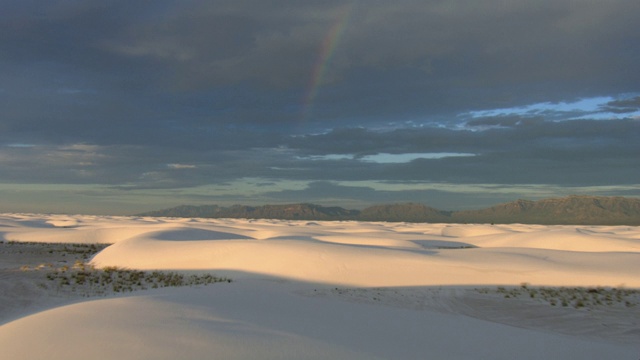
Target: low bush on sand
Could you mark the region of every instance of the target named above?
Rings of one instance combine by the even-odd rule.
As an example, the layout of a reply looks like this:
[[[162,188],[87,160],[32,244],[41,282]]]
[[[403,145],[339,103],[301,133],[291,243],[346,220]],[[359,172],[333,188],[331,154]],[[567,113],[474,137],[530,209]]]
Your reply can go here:
[[[218,282],[231,282],[231,280],[208,274],[165,271],[144,271],[115,267],[97,268],[87,263],[95,254],[105,248],[109,244],[72,244],[13,242],[1,243],[12,253],[20,254],[27,253],[38,255],[46,261],[37,265],[23,265],[19,269],[24,272],[43,274],[44,281],[38,282],[38,286],[44,289],[51,289],[66,293],[72,293],[83,296],[92,296],[168,287],[206,285]]]
[[[484,288],[475,290],[484,294],[492,293],[501,295],[505,298],[521,299],[523,298],[536,299],[554,306],[572,307],[577,309],[582,308],[595,308],[601,306],[617,306],[632,307],[637,306],[640,302],[640,290],[632,289],[627,289],[623,287],[533,287],[523,283],[520,287],[498,287],[495,289]]]
[[[115,267],[96,268],[81,262],[77,260],[73,267],[64,266],[53,269],[46,274],[46,278],[61,288],[69,288],[74,291],[78,291],[87,295],[98,295],[113,292],[117,293],[156,288],[205,285],[220,282],[232,282],[227,278],[217,277],[210,274],[185,274],[176,272],[154,271],[144,271]]]

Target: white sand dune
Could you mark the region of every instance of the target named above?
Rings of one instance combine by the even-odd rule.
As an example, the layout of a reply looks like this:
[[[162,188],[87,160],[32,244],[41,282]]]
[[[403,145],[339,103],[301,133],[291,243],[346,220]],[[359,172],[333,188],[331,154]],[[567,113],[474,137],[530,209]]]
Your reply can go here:
[[[519,329],[462,316],[426,311],[417,311],[341,301],[335,298],[304,298],[291,292],[288,286],[262,282],[246,281],[239,284],[212,286],[202,289],[173,289],[147,295],[87,302],[48,311],[0,327],[0,344],[5,355],[12,359],[32,358],[79,359],[91,354],[107,359],[412,359],[432,358],[437,359],[624,359],[634,355],[632,347],[588,341],[576,337]]]
[[[76,303],[25,316],[0,326],[0,344],[5,358],[75,359],[98,353],[101,358],[140,359],[326,359],[424,359],[637,359],[640,355],[640,343],[629,340],[640,334],[640,306],[607,310],[564,309],[523,302],[478,294],[472,287],[501,285],[590,286],[640,288],[640,229],[633,227],[506,225],[469,225],[258,220],[141,218],[10,214],[0,216],[0,238],[6,241],[101,243],[113,243],[91,260],[96,267],[115,266],[147,270],[205,271],[232,277],[234,282],[203,287],[150,290]],[[522,309],[536,309],[534,315]]]

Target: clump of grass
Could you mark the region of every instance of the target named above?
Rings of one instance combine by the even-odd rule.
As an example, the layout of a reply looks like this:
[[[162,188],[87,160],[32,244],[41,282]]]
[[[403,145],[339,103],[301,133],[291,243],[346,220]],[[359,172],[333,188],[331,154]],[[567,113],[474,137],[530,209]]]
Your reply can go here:
[[[148,272],[111,266],[99,269],[77,261],[71,268],[65,265],[47,273],[46,279],[58,284],[59,289],[67,289],[82,293],[88,296],[92,294],[101,295],[110,292],[121,293],[154,288],[206,285],[219,282],[231,282],[231,279],[215,276],[210,274],[196,275],[186,275],[181,273],[157,271]]]
[[[230,279],[218,277],[210,274],[192,275],[182,273],[157,271],[147,272],[117,267],[107,267],[99,269],[86,263],[91,257],[110,244],[65,244],[51,243],[17,242],[11,242],[2,242],[2,244],[12,247],[14,252],[24,249],[31,251],[43,251],[52,255],[65,256],[65,260],[58,259],[50,263],[44,263],[37,266],[25,265],[20,267],[20,271],[39,272],[44,273],[43,282],[40,287],[54,289],[65,292],[71,292],[85,296],[102,295],[113,292],[118,293],[155,288],[182,286],[206,285],[217,282],[231,282]]]
[[[602,306],[616,306],[633,307],[640,304],[640,290],[619,288],[596,287],[532,287],[524,282],[520,287],[509,288],[500,286],[493,290],[486,288],[476,289],[479,293],[486,294],[494,293],[500,295],[504,298],[513,299],[527,298],[547,303],[552,306],[556,306],[559,304],[564,307],[571,306],[576,309],[586,308],[590,309]]]
[[[45,249],[50,254],[59,254],[65,257],[69,255],[73,257],[80,258],[84,261],[86,261],[92,256],[111,244],[93,244],[71,243],[51,243],[31,242],[8,241],[1,243],[8,246],[14,246],[20,249],[17,253],[23,253],[22,249],[26,246],[37,249]]]

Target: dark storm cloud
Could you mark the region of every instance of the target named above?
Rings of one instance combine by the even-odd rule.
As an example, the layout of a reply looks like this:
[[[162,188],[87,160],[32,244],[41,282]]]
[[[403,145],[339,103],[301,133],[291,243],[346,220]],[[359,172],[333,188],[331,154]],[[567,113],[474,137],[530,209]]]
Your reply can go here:
[[[635,154],[640,153],[640,147],[635,140],[640,132],[640,123],[634,120],[598,121],[577,120],[564,122],[510,122],[517,125],[480,131],[439,129],[439,128],[401,130],[382,133],[362,129],[338,130],[327,134],[298,138],[292,145],[308,155],[354,154],[354,160],[315,160],[318,165],[310,177],[315,179],[366,180],[378,179],[387,180],[427,181],[461,183],[510,183],[585,184],[635,183],[640,173],[639,160]],[[449,157],[438,159],[418,159],[408,163],[390,164],[377,164],[358,161],[358,154],[388,153],[431,153],[436,152],[472,153],[477,156]]]
[[[481,127],[485,126],[494,127],[498,126],[501,127],[512,127],[521,124],[534,124],[539,122],[544,121],[544,118],[538,116],[534,117],[526,117],[515,115],[511,115],[509,116],[498,116],[477,118],[467,122],[467,125],[471,127]]]
[[[577,147],[592,148],[596,146],[605,153],[619,149],[628,149],[631,153],[638,146],[631,140],[636,137],[640,128],[640,124],[635,120],[612,120],[608,121],[578,120],[559,122],[551,122],[538,119],[511,117],[497,117],[481,119],[462,130],[433,127],[413,128],[381,132],[360,128],[340,129],[324,134],[293,137],[288,146],[313,155],[341,154],[404,153],[433,152],[488,153],[513,150],[532,151],[539,147],[545,148],[554,142],[559,147]],[[474,129],[474,125],[481,128],[488,124],[500,124],[500,127],[482,131]]]
[[[301,103],[313,77],[314,66],[321,60],[322,45],[334,24],[344,19],[344,31],[334,42],[335,50],[327,65],[323,85],[313,106],[311,120],[364,123],[429,116],[444,113],[537,101],[559,100],[604,93],[635,91],[640,75],[632,70],[640,59],[638,41],[640,5],[633,1],[594,2],[552,1],[521,2],[403,1],[391,3],[380,1],[334,1],[312,2],[286,1],[161,1],[5,2],[1,19],[0,54],[4,112],[2,121],[24,137],[38,137],[35,123],[65,130],[51,135],[88,141],[105,140],[106,136],[81,130],[84,126],[96,129],[116,128],[121,135],[109,134],[112,141],[136,142],[123,135],[147,127],[165,127],[162,121],[177,120],[186,126],[216,123],[290,124],[299,119]]]
[[[623,113],[621,114],[628,113],[637,112],[640,108],[640,97],[633,97],[635,98],[620,100],[616,100],[609,102],[604,106],[603,105],[603,110],[608,111],[615,113]]]
[[[637,155],[640,151],[637,137],[640,132],[640,123],[636,120],[614,120],[608,121],[576,120],[564,122],[506,122],[511,125],[479,131],[436,128],[406,129],[383,132],[361,129],[342,129],[319,135],[295,136],[275,136],[275,141],[257,140],[270,137],[263,133],[227,132],[217,138],[218,144],[166,146],[106,146],[77,144],[72,146],[5,146],[2,150],[3,181],[101,183],[138,188],[169,188],[228,182],[245,177],[309,181],[382,181],[525,184],[529,183],[597,185],[636,183],[640,175],[640,165]],[[364,156],[383,153],[395,154],[448,153],[473,155],[446,157],[438,159],[418,159],[404,163],[380,163],[365,160]]]
[[[330,181],[369,181],[521,184],[600,185],[637,183],[640,126],[638,122],[640,72],[635,71],[640,60],[640,3],[636,1],[606,1],[543,0],[534,2],[401,0],[397,1],[217,1],[13,1],[3,1],[0,27],[0,183],[102,184],[121,189],[171,189],[213,184],[232,184],[239,179],[255,178],[266,184],[282,181],[317,182],[304,193],[291,191],[285,194],[343,193]],[[383,154],[443,154],[461,155],[393,163],[376,162],[369,156]],[[587,110],[566,105],[595,96],[603,102]],[[357,194],[385,199],[395,193],[361,188]]]

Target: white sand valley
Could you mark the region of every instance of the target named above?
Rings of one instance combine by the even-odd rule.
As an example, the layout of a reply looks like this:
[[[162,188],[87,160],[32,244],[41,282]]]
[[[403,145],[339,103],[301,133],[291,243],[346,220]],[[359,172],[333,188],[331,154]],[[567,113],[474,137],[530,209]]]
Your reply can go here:
[[[213,219],[185,219],[7,214],[0,216],[0,237],[3,241],[57,243],[112,243],[90,260],[95,267],[114,266],[145,270],[167,270],[209,273],[232,278],[234,282],[192,287],[156,289],[85,299],[69,296],[66,306],[52,307],[64,303],[64,296],[41,290],[37,301],[27,301],[29,296],[0,298],[0,306],[11,309],[0,322],[0,344],[5,358],[80,359],[91,353],[103,358],[134,359],[328,359],[422,359],[636,359],[640,357],[640,303],[635,294],[616,304],[580,307],[551,305],[537,298],[507,298],[496,292],[484,294],[475,289],[503,286],[573,286],[640,289],[640,228],[613,226],[470,225]],[[19,264],[6,256],[1,259],[3,291],[37,292],[37,286],[16,275]]]

